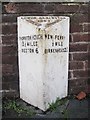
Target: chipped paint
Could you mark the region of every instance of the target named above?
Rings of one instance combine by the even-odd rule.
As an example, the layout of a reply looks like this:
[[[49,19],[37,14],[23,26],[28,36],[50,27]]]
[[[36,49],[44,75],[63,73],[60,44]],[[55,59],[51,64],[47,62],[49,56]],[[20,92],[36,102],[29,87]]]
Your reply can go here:
[[[20,97],[27,102],[43,110],[44,112],[49,106],[48,102],[49,103],[55,102],[54,101],[58,98],[56,97],[62,98],[66,96],[67,96],[68,82],[68,63],[69,43],[69,17],[61,16],[20,16],[22,17],[18,17],[18,42],[19,68],[20,88]]]

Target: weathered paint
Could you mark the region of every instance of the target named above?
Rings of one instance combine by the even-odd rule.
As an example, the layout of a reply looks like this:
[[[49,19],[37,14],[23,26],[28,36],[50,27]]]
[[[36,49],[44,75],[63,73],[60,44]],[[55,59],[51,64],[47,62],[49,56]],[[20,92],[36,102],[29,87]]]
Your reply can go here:
[[[49,107],[49,103],[56,102],[54,101],[58,98],[56,97],[62,98],[66,96],[67,96],[68,84],[68,63],[69,43],[69,17],[61,16],[20,16],[22,17],[18,17],[18,45],[19,65],[19,69],[20,89],[20,97],[27,102],[45,111]]]

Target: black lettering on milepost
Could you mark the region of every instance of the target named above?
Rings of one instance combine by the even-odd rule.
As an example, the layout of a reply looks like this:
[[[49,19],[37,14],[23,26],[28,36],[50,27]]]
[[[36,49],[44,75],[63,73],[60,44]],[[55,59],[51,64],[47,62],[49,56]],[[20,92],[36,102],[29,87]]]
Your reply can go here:
[[[39,51],[37,47],[35,50],[38,55]]]
[[[27,49],[28,48],[23,48],[22,51],[22,53],[34,53],[34,49],[29,48]]]

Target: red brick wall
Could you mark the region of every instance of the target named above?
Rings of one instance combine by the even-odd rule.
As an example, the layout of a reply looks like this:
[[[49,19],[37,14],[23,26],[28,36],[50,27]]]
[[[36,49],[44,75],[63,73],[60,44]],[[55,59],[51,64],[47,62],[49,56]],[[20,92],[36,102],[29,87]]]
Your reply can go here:
[[[18,86],[19,81],[18,68],[18,54],[17,45],[18,47],[17,40],[17,17],[23,15],[62,15],[69,16],[70,18],[70,41],[69,66],[69,94],[76,94],[80,92],[80,91],[90,92],[90,84],[89,80],[90,76],[89,74],[90,68],[89,62],[90,44],[89,39],[90,41],[90,28],[89,9],[89,4],[87,3],[42,3],[3,3],[2,6],[2,74],[3,72],[2,80],[2,84],[3,90],[14,90],[18,91],[19,85]],[[87,88],[87,84],[89,84],[88,86]]]

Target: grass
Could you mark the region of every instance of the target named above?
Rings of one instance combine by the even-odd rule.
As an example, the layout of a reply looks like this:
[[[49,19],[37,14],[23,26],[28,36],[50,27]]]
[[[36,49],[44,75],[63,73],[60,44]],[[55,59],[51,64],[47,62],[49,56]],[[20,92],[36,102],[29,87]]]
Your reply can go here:
[[[4,111],[9,110],[14,110],[18,115],[19,117],[21,114],[25,114],[24,113],[29,116],[35,115],[35,111],[32,110],[24,107],[19,104],[14,100],[10,100],[6,103],[4,103],[3,107]]]
[[[58,106],[65,104],[68,99],[66,98],[64,98],[60,100],[61,99],[57,97],[56,101],[51,103],[50,105],[49,103],[49,110],[51,111],[55,111]]]
[[[49,109],[52,113],[52,111],[56,111],[57,108],[62,105],[65,105],[66,101],[67,103],[68,98],[65,98],[61,99],[57,98],[56,101],[50,104],[49,105]],[[68,115],[68,111],[65,107],[63,110],[63,112],[60,112],[63,114],[63,118],[66,119],[68,119],[69,115],[68,117],[69,113]]]
[[[64,114],[64,119],[68,119],[69,115],[68,117],[69,114],[67,110],[65,112],[64,110],[63,116]]]

